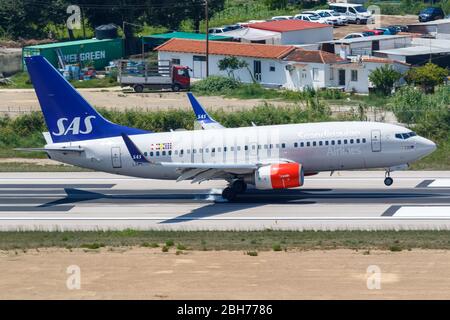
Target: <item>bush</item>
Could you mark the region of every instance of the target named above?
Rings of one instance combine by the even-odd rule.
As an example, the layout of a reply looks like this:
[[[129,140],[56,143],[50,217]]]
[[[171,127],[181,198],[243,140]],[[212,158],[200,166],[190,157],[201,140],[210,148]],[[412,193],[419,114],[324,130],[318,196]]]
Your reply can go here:
[[[219,76],[209,76],[208,78],[195,82],[192,86],[192,91],[205,94],[214,94],[227,92],[233,90],[237,88],[241,85],[239,81],[231,78]]]

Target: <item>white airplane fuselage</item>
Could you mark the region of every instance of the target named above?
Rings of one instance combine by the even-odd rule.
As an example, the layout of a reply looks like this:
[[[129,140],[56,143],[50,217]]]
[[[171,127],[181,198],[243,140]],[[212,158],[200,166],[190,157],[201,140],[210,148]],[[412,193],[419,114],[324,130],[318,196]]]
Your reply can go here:
[[[319,123],[293,124],[205,130],[181,131],[132,135],[130,137],[149,162],[144,164],[136,163],[130,155],[122,137],[116,137],[46,145],[46,147],[80,147],[85,150],[80,153],[53,151],[47,152],[52,159],[77,166],[116,174],[153,179],[177,179],[182,174],[177,168],[160,166],[161,162],[191,163],[260,164],[283,162],[295,162],[301,164],[306,175],[323,171],[347,170],[377,168],[393,168],[411,163],[431,153],[436,147],[432,141],[416,135],[404,139],[397,136],[412,131],[400,126],[375,122],[323,122]],[[236,168],[232,173],[244,175],[251,174],[252,170]]]

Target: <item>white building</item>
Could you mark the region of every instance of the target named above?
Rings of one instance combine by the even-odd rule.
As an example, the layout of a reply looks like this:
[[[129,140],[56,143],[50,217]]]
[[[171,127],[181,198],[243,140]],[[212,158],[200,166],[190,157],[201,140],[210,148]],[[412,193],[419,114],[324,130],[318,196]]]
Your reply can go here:
[[[380,35],[378,36],[372,36],[347,39],[341,39],[323,42],[321,44],[321,50],[322,50],[340,55],[344,59],[349,56],[364,55],[373,55],[373,52],[379,50],[383,50],[403,48],[411,45],[412,40],[412,36],[408,35]]]
[[[429,34],[441,39],[450,39],[450,19],[441,19],[437,20],[420,23],[417,23],[408,25],[408,31],[411,32],[416,33]]]
[[[293,90],[303,90],[308,87],[317,89],[326,88],[337,88],[344,91],[362,93],[368,93],[371,86],[367,77],[372,70],[384,64],[392,64],[394,68],[402,71],[408,68],[407,64],[386,59],[375,58],[353,62],[341,58],[334,54],[317,50],[304,50],[293,46],[271,45],[214,41],[209,43],[209,75],[228,76],[227,71],[223,71],[218,68],[218,62],[225,57],[236,57],[247,62],[249,68],[244,68],[234,71],[234,76],[242,82],[250,83],[254,80],[268,87],[281,87]],[[172,39],[157,48],[159,60],[170,60],[177,64],[190,67],[194,78],[206,78],[206,45],[204,41],[177,39]]]
[[[316,43],[322,41],[328,41],[333,39],[333,28],[331,25],[319,23],[314,23],[306,21],[293,19],[294,20],[288,20],[272,21],[249,24],[247,28],[279,33],[280,35],[278,44],[287,45],[307,44]]]

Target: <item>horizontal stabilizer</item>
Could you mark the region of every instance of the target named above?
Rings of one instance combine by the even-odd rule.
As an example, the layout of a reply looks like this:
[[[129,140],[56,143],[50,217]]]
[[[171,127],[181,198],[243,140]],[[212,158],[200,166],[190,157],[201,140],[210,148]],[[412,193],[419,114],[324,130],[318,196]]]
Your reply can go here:
[[[74,152],[79,153],[84,152],[84,149],[80,147],[63,147],[55,148],[51,147],[47,148],[43,147],[45,148],[15,148],[14,150],[18,151],[31,152],[45,152],[49,151],[62,152]]]

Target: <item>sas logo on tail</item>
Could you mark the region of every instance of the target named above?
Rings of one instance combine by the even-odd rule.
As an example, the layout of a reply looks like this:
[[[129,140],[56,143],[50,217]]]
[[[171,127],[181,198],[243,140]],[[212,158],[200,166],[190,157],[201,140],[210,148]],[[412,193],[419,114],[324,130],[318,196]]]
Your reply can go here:
[[[91,133],[93,129],[92,124],[92,120],[96,118],[95,116],[85,116],[83,123],[85,128],[80,128],[81,117],[75,117],[66,128],[66,126],[69,122],[69,118],[61,118],[57,120],[58,132],[52,132],[53,135],[58,136],[66,135],[70,133],[73,135],[82,134],[87,134]]]

